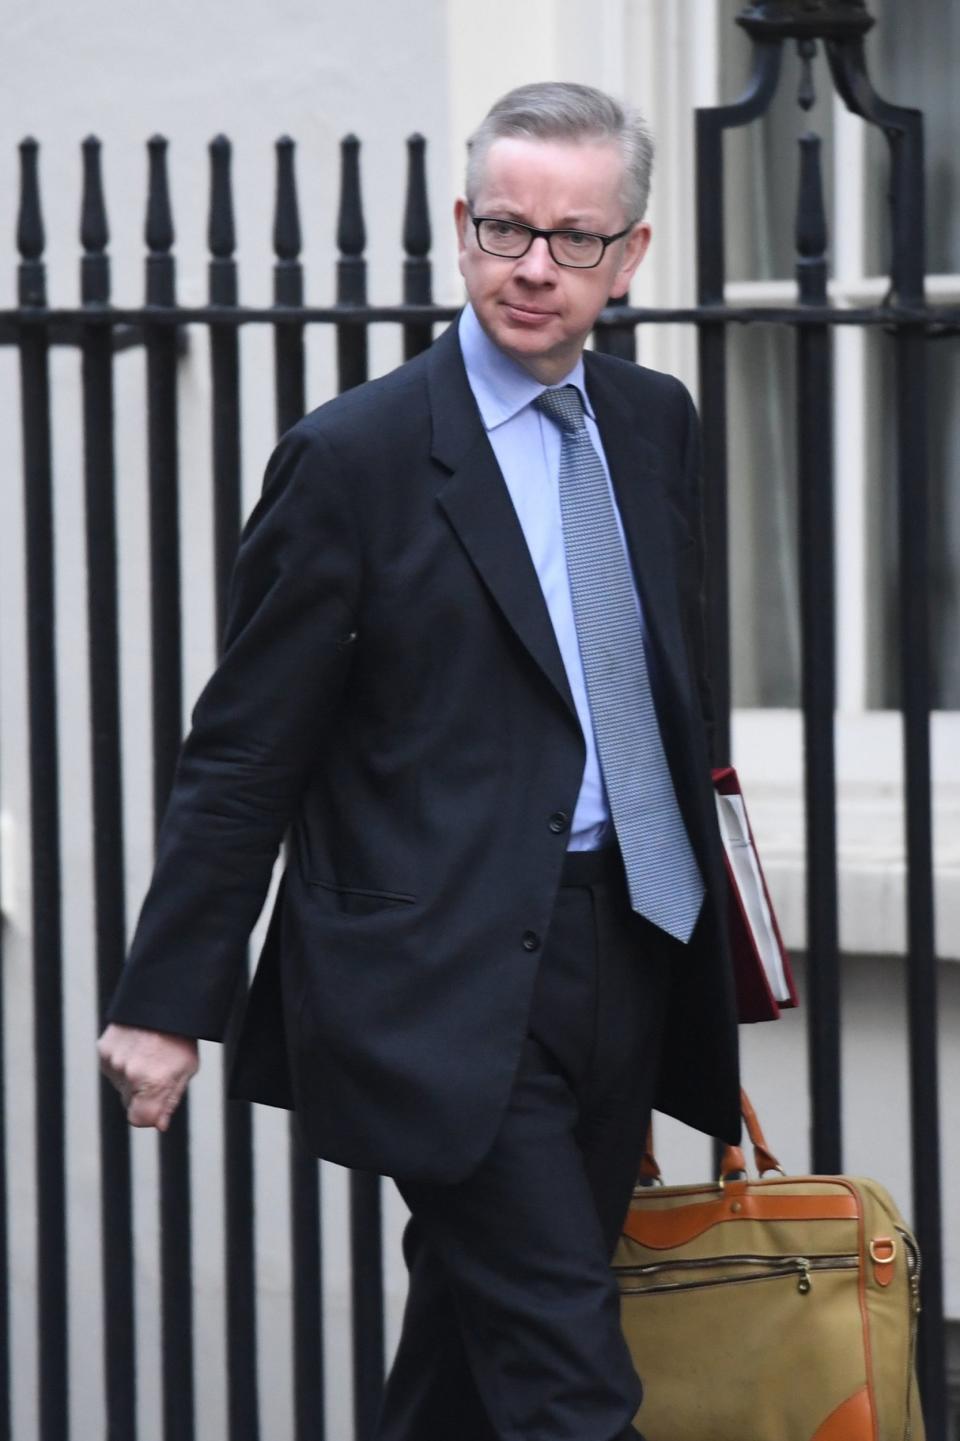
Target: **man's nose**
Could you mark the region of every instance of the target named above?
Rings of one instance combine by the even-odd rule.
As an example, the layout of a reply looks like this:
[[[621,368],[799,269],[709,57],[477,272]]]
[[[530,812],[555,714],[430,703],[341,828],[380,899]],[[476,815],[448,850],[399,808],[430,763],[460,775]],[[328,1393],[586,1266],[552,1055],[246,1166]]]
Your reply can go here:
[[[556,279],[556,263],[551,255],[546,237],[539,236],[534,238],[529,249],[517,262],[517,272],[520,277],[534,283],[546,283]]]

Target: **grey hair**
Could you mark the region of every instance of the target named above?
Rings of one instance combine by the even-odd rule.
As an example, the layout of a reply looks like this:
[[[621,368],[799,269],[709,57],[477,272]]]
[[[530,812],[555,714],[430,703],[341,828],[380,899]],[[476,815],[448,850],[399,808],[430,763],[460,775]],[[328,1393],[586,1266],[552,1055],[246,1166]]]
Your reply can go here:
[[[487,152],[496,139],[509,137],[580,142],[609,140],[619,144],[623,158],[624,176],[621,198],[627,223],[632,225],[643,218],[648,201],[654,151],[653,137],[641,113],[599,90],[582,84],[559,82],[540,82],[516,88],[499,99],[467,141],[466,196],[473,206]]]

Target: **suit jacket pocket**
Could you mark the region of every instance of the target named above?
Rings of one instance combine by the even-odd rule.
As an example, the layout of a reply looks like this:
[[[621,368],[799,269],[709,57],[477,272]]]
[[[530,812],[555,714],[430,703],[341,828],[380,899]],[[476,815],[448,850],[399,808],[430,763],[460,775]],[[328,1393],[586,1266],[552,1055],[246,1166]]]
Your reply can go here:
[[[409,893],[360,886],[344,885],[337,882],[311,878],[308,883],[313,893],[338,914],[363,916],[414,904],[417,898]]]

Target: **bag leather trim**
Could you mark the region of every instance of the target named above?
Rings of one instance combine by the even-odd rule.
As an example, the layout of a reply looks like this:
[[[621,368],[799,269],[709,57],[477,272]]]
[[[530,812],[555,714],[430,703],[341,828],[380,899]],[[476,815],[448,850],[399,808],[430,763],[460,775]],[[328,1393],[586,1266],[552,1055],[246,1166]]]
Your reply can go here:
[[[864,1386],[832,1411],[814,1434],[810,1441],[871,1441],[874,1436],[872,1408],[870,1402],[868,1387]]]
[[[635,1201],[625,1220],[623,1232],[633,1240],[652,1249],[668,1249],[685,1243],[720,1223],[759,1220],[778,1220],[859,1219],[859,1205],[854,1195],[823,1196],[794,1196],[762,1195],[737,1192],[723,1195],[712,1201],[672,1209],[644,1212],[641,1202]]]

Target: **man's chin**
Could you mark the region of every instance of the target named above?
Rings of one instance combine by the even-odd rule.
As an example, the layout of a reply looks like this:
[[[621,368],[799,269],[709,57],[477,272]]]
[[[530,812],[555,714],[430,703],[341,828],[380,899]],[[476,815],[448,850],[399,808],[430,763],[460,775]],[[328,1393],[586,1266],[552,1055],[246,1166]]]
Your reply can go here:
[[[554,327],[546,324],[534,327],[523,322],[514,323],[505,317],[494,339],[504,350],[533,357],[548,357],[555,352],[564,348],[564,338],[557,335]]]

